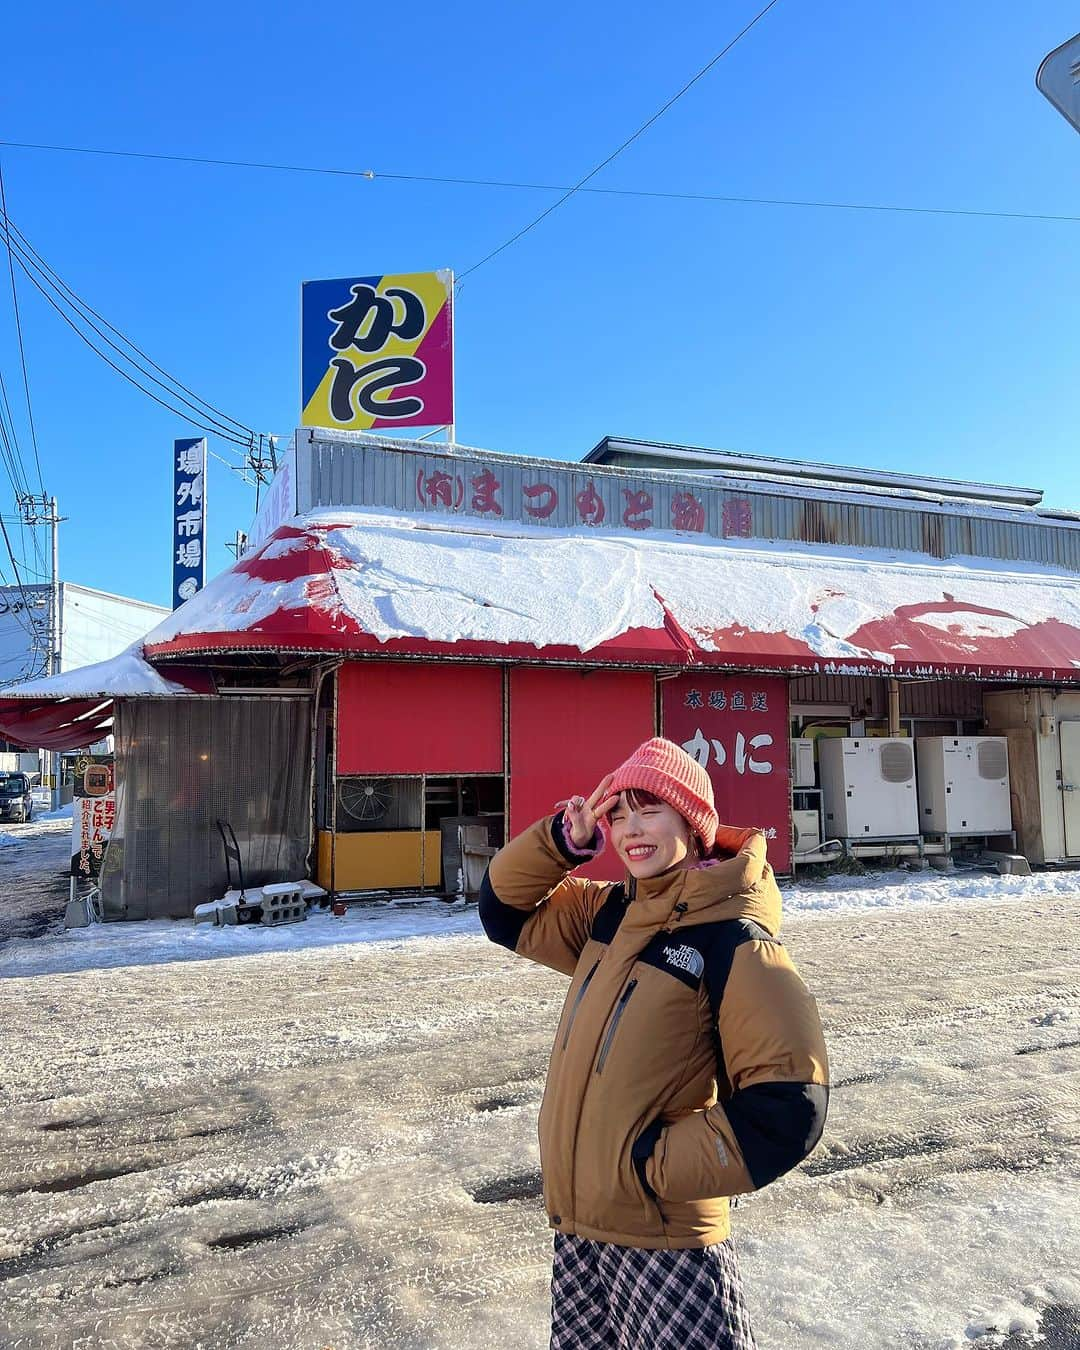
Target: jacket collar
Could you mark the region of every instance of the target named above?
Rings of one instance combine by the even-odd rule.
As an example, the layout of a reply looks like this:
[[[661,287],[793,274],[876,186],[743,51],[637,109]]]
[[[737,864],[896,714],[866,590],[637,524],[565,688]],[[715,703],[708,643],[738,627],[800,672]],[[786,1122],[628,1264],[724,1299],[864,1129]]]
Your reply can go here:
[[[766,866],[760,881],[747,891],[734,895],[726,888],[709,862],[687,868],[674,868],[653,878],[637,879],[627,874],[623,882],[629,903],[621,927],[636,932],[707,922],[719,922],[745,917],[759,924],[775,936],[779,931],[781,920],[781,897],[770,867]]]

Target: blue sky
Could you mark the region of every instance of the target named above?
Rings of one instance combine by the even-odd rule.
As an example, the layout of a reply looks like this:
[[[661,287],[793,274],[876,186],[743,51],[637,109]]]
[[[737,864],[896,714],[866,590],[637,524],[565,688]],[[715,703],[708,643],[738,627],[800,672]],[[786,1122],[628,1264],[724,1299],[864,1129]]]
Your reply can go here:
[[[464,283],[456,311],[459,440],[506,451],[576,459],[605,433],[671,440],[751,452],[1036,485],[1057,505],[1080,507],[1076,406],[1080,224],[592,197],[578,197]],[[95,7],[59,2],[13,9],[4,40],[5,139],[450,176],[571,183],[628,136],[758,10],[760,0],[659,11],[654,4],[418,3],[389,9],[192,3],[171,12],[129,3]],[[1033,88],[1038,61],[1077,29],[1076,7],[1057,0],[868,5],[850,0],[782,0],[732,52],[594,182],[607,187],[1080,215],[1080,138]],[[186,384],[249,425],[287,435],[298,419],[298,298],[301,279],[451,267],[460,273],[526,222],[557,194],[296,175],[0,148],[11,217],[67,283]],[[60,497],[64,578],[167,604],[170,590],[170,447],[189,427],[114,376],[24,284],[19,292],[45,487]],[[251,517],[254,493],[215,459],[210,474],[211,573],[230,561],[223,543]],[[18,415],[21,392],[9,294],[0,287],[0,365]]]

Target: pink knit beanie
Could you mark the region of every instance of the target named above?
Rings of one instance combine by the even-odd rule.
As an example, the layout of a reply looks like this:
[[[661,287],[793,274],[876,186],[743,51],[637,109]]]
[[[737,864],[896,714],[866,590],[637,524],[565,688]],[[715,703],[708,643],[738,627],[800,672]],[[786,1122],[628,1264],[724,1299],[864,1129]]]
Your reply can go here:
[[[641,744],[626,761],[615,770],[609,789],[611,795],[634,788],[649,792],[674,808],[689,822],[707,852],[713,847],[719,822],[711,782],[705,769],[679,746],[667,739],[656,737]]]

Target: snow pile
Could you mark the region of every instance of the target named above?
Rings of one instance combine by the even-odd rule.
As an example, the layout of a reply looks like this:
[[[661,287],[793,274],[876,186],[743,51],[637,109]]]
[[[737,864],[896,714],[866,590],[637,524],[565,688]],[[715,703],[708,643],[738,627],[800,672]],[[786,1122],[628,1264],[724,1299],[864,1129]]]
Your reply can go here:
[[[934,872],[914,873],[900,869],[871,873],[856,877],[838,874],[819,882],[799,881],[782,887],[784,914],[789,917],[799,914],[833,915],[951,905],[969,902],[998,903],[1010,899],[1025,902],[1051,896],[1072,896],[1080,894],[1080,872],[1037,873],[1030,876],[1000,875],[977,869],[958,870],[945,873]]]
[[[327,910],[312,910],[306,921],[267,927],[259,923],[217,927],[186,920],[157,920],[111,923],[68,930],[60,935],[12,942],[0,952],[0,978],[83,970],[264,955],[378,942],[391,943],[480,934],[481,928],[476,908],[451,905],[438,899],[407,907],[376,904],[350,907],[344,916],[334,916]]]
[[[191,696],[192,692],[187,686],[167,678],[145,660],[143,654],[143,640],[141,639],[114,657],[69,671],[12,686],[4,690],[3,698],[68,698],[73,699],[180,695]]]
[[[278,531],[264,547],[240,560],[146,636],[148,650],[184,634],[257,632],[275,615],[274,633],[282,632],[281,618],[317,612],[331,631],[369,633],[381,641],[417,637],[436,642],[526,643],[539,648],[570,643],[585,652],[635,629],[662,630],[669,614],[703,651],[721,651],[746,632],[785,636],[821,657],[894,663],[913,643],[895,640],[881,651],[859,635],[904,612],[903,635],[953,644],[959,657],[987,640],[1007,642],[1048,621],[1080,631],[1080,597],[1074,576],[1051,569],[993,560],[938,561],[919,555],[731,540],[699,543],[659,530],[645,538],[599,530],[577,531],[459,518],[445,524],[381,512],[315,511]]]

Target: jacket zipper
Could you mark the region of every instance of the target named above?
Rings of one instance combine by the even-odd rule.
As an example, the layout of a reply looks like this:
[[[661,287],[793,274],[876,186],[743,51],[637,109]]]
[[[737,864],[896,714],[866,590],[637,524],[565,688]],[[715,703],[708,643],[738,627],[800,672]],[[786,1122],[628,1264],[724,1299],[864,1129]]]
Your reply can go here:
[[[612,1020],[602,1046],[595,1072],[599,1075],[602,1071],[607,1057],[610,1050],[617,1027],[625,1008],[637,985],[638,981],[635,979],[630,981],[620,998],[615,1010]]]
[[[584,980],[575,998],[562,1042],[562,1051],[566,1050],[572,1026],[577,1014],[578,1008],[599,964],[598,960],[590,970]]]

